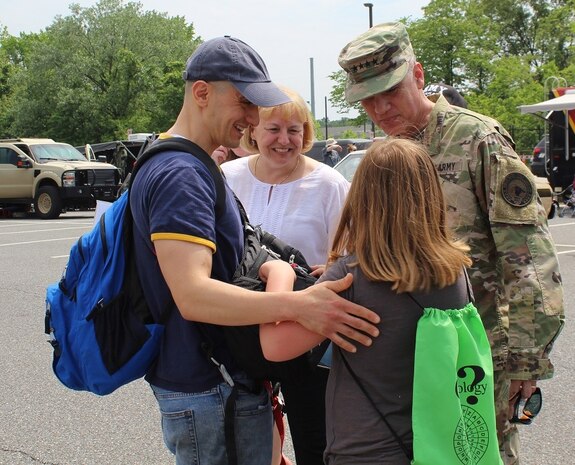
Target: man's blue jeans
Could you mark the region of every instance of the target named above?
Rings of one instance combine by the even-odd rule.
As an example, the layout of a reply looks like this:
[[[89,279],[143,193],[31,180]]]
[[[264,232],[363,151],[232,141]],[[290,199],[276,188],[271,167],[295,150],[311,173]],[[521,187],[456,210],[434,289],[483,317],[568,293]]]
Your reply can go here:
[[[165,390],[155,386],[151,386],[160,408],[164,441],[167,447],[176,457],[176,465],[228,465],[224,428],[224,414],[226,401],[231,392],[231,387],[225,382],[208,391],[199,393],[184,393]],[[255,395],[240,389],[236,402],[235,425],[236,447],[239,465],[267,465],[271,464],[273,420],[269,396],[265,388]]]

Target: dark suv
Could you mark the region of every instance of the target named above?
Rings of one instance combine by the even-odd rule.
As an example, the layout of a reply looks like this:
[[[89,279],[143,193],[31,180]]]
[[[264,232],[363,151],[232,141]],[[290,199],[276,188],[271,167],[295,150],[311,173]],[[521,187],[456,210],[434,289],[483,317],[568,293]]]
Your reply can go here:
[[[539,143],[534,147],[532,161],[530,167],[531,171],[535,176],[544,177],[548,176],[546,168],[545,143],[545,137],[539,141]]]

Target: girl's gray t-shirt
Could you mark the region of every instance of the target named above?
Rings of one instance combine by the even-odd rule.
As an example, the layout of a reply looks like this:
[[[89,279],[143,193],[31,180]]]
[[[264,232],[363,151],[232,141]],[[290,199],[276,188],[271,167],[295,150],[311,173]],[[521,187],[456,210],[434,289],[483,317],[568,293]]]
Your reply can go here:
[[[380,334],[369,348],[358,344],[356,353],[345,352],[344,356],[382,413],[405,444],[411,448],[412,444],[411,417],[413,374],[416,326],[423,311],[406,293],[399,294],[391,289],[391,283],[367,281],[358,266],[350,266],[355,260],[354,255],[340,259],[328,268],[320,281],[338,279],[352,272],[354,279],[352,286],[341,294],[347,299],[373,310],[381,317]],[[326,393],[326,427],[327,445],[325,453],[326,463],[330,465],[355,465],[370,464],[409,465],[409,461],[385,424],[353,379],[341,359],[342,353],[334,348],[331,370]],[[455,284],[441,289],[432,289],[428,294],[412,293],[413,297],[424,307],[432,307],[440,309],[461,309],[471,300],[464,272]],[[430,379],[429,383],[443,383],[442,379]]]

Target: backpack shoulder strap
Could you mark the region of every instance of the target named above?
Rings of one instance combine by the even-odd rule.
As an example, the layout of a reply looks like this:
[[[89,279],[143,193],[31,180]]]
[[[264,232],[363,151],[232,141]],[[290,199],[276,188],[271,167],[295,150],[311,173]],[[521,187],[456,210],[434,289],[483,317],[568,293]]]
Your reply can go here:
[[[143,164],[153,156],[159,153],[169,151],[177,151],[189,153],[199,159],[210,172],[215,184],[216,190],[216,207],[215,205],[216,216],[220,217],[225,212],[226,198],[226,192],[222,174],[218,166],[204,150],[196,144],[189,140],[182,137],[174,137],[166,139],[158,139],[148,146],[142,154],[138,158],[131,176],[130,183],[133,181],[139,169]]]
[[[475,301],[473,292],[472,287],[467,269],[464,269],[464,273],[466,281],[467,291],[468,296],[469,300],[471,303],[475,303]]]
[[[157,154],[168,151],[179,151],[188,153],[196,157],[207,167],[211,174],[216,187],[216,200],[215,211],[216,217],[221,217],[224,212],[226,204],[226,195],[225,186],[222,175],[217,165],[205,151],[196,144],[187,139],[179,137],[165,139],[158,139],[148,146],[138,158],[130,177],[128,184],[129,186],[133,182],[139,170],[145,162]],[[132,237],[133,225],[133,218],[129,201],[130,189],[128,189],[128,194],[127,204],[124,216],[124,236],[126,256],[126,260],[128,269],[126,275],[133,283],[139,282],[135,261],[133,257],[135,253]],[[163,323],[166,321],[170,311],[174,304],[173,299],[171,295],[163,310],[160,315],[160,322]]]
[[[413,457],[413,453],[403,441],[398,434],[393,428],[389,422],[385,414],[378,408],[376,403],[370,395],[365,387],[361,382],[356,374],[349,364],[341,348],[336,346],[339,352],[344,365],[347,370],[356,384],[370,403],[389,430],[407,458],[412,461]]]
[[[466,282],[466,286],[467,294],[469,301],[469,302],[473,303],[475,302],[471,284],[467,270],[468,269],[464,269],[463,272]],[[406,292],[406,295],[413,301],[423,310],[426,308],[409,292]]]

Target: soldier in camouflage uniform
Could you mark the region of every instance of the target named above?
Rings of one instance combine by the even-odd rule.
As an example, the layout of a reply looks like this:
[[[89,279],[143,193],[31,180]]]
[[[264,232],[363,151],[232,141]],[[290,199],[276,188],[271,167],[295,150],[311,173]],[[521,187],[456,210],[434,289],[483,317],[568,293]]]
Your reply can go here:
[[[344,47],[339,56],[340,66],[347,72],[346,98],[349,103],[360,102],[368,114],[388,135],[418,139],[426,145],[441,178],[448,209],[449,222],[457,237],[469,243],[473,264],[469,271],[477,306],[491,343],[494,366],[498,438],[503,461],[506,465],[519,464],[518,451],[519,439],[516,425],[509,422],[509,409],[516,394],[528,399],[535,388],[536,380],[552,377],[554,368],[548,356],[564,322],[563,293],[556,251],[548,227],[546,214],[538,197],[532,175],[515,152],[512,139],[497,121],[465,109],[450,105],[442,94],[427,98],[424,93],[424,75],[422,65],[416,61],[405,27],[399,23],[385,23],[372,28]]]

